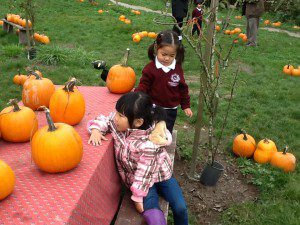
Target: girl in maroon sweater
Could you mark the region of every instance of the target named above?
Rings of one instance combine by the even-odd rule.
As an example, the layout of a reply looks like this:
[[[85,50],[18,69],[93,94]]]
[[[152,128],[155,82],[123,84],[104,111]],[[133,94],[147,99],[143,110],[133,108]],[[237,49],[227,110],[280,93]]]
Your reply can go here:
[[[150,58],[151,62],[146,65],[143,70],[139,85],[135,90],[144,92],[151,96],[152,99],[155,104],[161,106],[166,109],[167,115],[167,121],[166,121],[168,130],[172,133],[173,128],[177,115],[177,107],[180,105],[182,109],[188,117],[192,117],[193,113],[190,107],[190,98],[187,84],[185,83],[184,74],[181,65],[184,59],[184,49],[177,35],[174,31],[167,30],[159,33],[154,43],[148,47],[148,57]]]
[[[197,6],[196,7],[193,11],[192,13],[192,17],[194,22],[192,32],[192,34],[193,36],[196,31],[199,37],[200,33],[200,29],[202,29],[202,21],[203,13],[202,4],[202,0],[196,0],[195,2]]]

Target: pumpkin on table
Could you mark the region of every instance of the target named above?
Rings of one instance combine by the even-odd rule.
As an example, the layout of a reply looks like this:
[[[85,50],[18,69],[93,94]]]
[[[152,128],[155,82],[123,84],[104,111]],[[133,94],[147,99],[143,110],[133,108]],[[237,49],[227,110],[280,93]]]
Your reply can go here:
[[[24,105],[31,108],[31,109],[36,110],[41,106],[45,106],[47,107],[49,106],[50,98],[54,92],[55,91],[55,87],[51,80],[49,79],[40,77],[37,73],[33,72],[30,73],[35,76],[35,79],[31,78],[32,79],[27,79],[23,86],[22,95],[22,100]]]
[[[72,126],[64,123],[54,123],[50,115],[49,109],[45,108],[46,115],[48,126],[45,126],[37,131],[33,137],[31,143],[31,150],[32,158],[35,163],[41,170],[46,172],[53,173],[65,172],[70,170],[76,167],[80,162],[82,158],[83,154],[83,146],[81,138]]]
[[[30,140],[30,139],[37,130],[38,126],[38,122],[35,114],[33,110],[27,107],[23,106],[18,106],[17,99],[12,99],[9,103],[10,106],[2,110],[0,114],[0,123],[2,139],[11,142],[25,142]]]
[[[272,140],[266,138],[262,140],[257,144],[257,149],[255,150],[254,155],[253,157],[255,161],[262,164],[270,162],[272,156],[276,151],[277,153],[277,148],[275,144]]]
[[[0,201],[7,197],[8,196],[12,193],[15,185],[15,175],[13,171],[10,166],[6,163],[4,161],[0,160],[0,179],[1,183],[0,188]]]
[[[109,71],[108,74],[106,82],[107,88],[108,88],[110,92],[118,94],[123,94],[131,91],[133,88],[135,84],[136,80],[136,76],[134,71],[131,67],[127,66],[127,63],[129,55],[129,48],[128,48],[124,57],[123,62],[122,64],[112,66]]]
[[[82,119],[85,113],[85,101],[83,96],[75,86],[77,82],[76,77],[69,80],[64,87],[60,88],[54,92],[50,99],[49,107],[51,116],[54,122],[63,122],[72,125],[78,124]]]
[[[286,152],[288,151],[288,148],[287,145],[283,151],[283,152],[275,152],[271,158],[270,164],[275,167],[277,167],[283,170],[285,171],[283,172],[291,172],[295,170],[296,164],[296,159],[294,155],[290,153]]]
[[[233,151],[237,156],[244,157],[248,157],[246,158],[252,157],[252,156],[254,153],[256,148],[256,144],[255,139],[251,136],[247,134],[245,130],[242,130],[242,133],[238,135],[234,138],[233,145]]]

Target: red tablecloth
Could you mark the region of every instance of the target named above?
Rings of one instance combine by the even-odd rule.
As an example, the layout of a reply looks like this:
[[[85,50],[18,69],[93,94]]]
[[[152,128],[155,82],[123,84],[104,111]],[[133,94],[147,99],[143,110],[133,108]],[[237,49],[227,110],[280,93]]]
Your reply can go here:
[[[102,147],[95,147],[87,144],[89,135],[86,129],[87,121],[95,117],[100,113],[105,115],[114,110],[115,103],[120,96],[109,93],[107,89],[103,87],[86,87],[82,86],[78,88],[84,95],[86,102],[86,113],[82,121],[73,128],[81,135],[84,147],[84,154],[81,163],[74,169],[66,173],[54,174],[45,173],[40,171],[31,160],[30,147],[30,143],[11,143],[0,141],[0,158],[9,164],[14,171],[16,176],[16,184],[13,193],[8,197],[0,202],[0,224],[10,224],[14,225],[21,224],[41,224],[46,225],[53,224],[57,225],[64,224],[99,224],[104,225],[110,223],[117,209],[120,193],[120,181],[116,170],[113,151],[113,143],[110,135],[108,135],[109,141],[103,142]],[[42,112],[36,112],[38,117],[39,127],[46,126],[45,114]]]

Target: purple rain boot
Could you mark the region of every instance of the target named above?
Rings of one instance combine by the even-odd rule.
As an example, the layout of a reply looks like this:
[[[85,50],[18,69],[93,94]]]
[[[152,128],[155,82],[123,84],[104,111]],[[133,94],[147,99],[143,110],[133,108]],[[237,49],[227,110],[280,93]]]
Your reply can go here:
[[[159,209],[151,209],[144,211],[142,214],[144,218],[148,225],[167,225],[163,212]]]

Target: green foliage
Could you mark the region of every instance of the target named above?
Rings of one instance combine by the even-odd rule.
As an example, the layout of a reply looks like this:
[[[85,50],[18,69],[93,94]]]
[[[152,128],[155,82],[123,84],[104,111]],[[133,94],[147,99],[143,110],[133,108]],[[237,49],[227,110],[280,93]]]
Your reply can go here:
[[[22,55],[23,57],[24,55],[24,51],[22,47],[14,44],[11,44],[7,45],[2,45],[0,48],[0,55],[2,55],[6,57],[14,57],[14,58]]]
[[[266,9],[271,12],[275,12],[275,14],[278,20],[284,21],[293,20],[299,25],[300,25],[300,16],[299,18],[300,12],[300,0],[267,0],[266,3]]]

